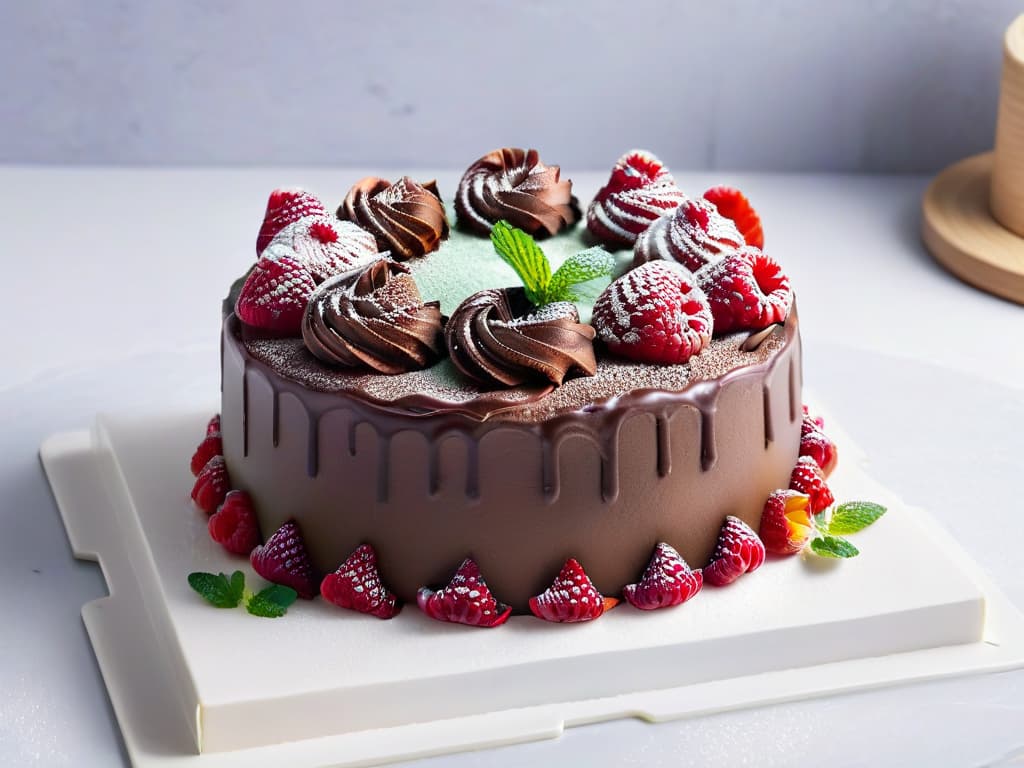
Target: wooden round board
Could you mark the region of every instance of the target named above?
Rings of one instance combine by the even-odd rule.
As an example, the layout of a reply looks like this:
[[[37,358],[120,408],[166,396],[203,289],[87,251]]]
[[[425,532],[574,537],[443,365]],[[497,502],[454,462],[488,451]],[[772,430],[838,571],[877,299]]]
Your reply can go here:
[[[968,158],[947,168],[931,183],[923,199],[922,235],[925,245],[939,263],[966,282],[993,294],[1024,305],[1024,239],[999,224],[992,216],[989,205],[993,153],[986,153]]]

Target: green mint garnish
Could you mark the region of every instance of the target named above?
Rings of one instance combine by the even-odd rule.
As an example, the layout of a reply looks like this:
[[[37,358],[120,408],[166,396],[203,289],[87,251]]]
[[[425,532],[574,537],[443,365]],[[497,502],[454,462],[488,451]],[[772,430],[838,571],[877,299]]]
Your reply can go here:
[[[493,225],[490,237],[495,250],[501,258],[513,268],[523,283],[527,299],[537,307],[557,301],[575,301],[579,298],[572,290],[573,286],[600,277],[611,275],[614,267],[614,259],[611,254],[599,247],[591,248],[576,254],[565,261],[559,269],[552,274],[549,262],[545,254],[530,235],[502,220]]]
[[[886,512],[886,508],[873,502],[854,501],[841,504],[835,508],[827,525],[827,533],[835,535],[846,535],[858,532],[871,525]]]
[[[250,614],[261,617],[277,618],[285,615],[289,606],[294,603],[297,597],[296,591],[292,588],[280,585],[271,585],[258,593],[250,596],[246,602],[246,609]]]
[[[214,574],[202,572],[193,572],[188,575],[188,582],[191,587],[208,602],[218,608],[233,608],[238,606],[242,598],[244,587],[244,574],[240,571],[235,571],[229,579],[224,573]]]
[[[294,589],[280,585],[271,585],[254,595],[245,589],[245,578],[242,571],[234,571],[229,578],[224,573],[214,574],[202,572],[193,572],[188,575],[188,584],[210,604],[218,608],[235,608],[244,602],[246,608],[249,613],[256,616],[275,618],[285,615],[289,606],[296,601],[297,594]]]
[[[855,546],[843,538],[827,535],[812,540],[810,545],[813,552],[819,556],[831,558],[850,558],[858,555],[859,551]]]

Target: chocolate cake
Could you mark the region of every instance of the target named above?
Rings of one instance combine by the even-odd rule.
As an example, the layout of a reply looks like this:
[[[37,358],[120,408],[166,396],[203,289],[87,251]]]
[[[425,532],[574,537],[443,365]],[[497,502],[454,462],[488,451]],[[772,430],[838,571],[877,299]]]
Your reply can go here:
[[[246,492],[266,544],[260,558],[285,547],[298,584],[335,572],[358,581],[350,555],[374,573],[373,612],[392,616],[387,607],[416,602],[433,617],[488,626],[511,612],[565,619],[544,601],[603,600],[625,595],[631,600],[654,552],[671,553],[688,573],[729,555],[725,532],[756,531],[767,497],[788,484],[801,446],[801,347],[797,312],[782,270],[747,239],[743,217],[727,218],[737,198],[691,201],[652,154],[625,154],[583,218],[569,180],[532,150],[502,149],[474,162],[447,202],[432,181],[362,179],[333,215],[308,192],[275,191],[258,242],[260,259],[226,300],[222,332],[222,410],[219,427],[229,487]],[[472,610],[458,608],[460,584],[485,593]]]

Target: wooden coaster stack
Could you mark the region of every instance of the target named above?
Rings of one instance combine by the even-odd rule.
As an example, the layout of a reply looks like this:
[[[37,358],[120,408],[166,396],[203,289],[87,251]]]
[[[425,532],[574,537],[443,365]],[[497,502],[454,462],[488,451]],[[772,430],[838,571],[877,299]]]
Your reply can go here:
[[[937,260],[961,279],[991,293],[1024,304],[1024,18],[1023,14],[1011,24],[1006,34],[995,148],[992,152],[968,158],[944,170],[932,183],[924,196],[922,236],[926,246]]]

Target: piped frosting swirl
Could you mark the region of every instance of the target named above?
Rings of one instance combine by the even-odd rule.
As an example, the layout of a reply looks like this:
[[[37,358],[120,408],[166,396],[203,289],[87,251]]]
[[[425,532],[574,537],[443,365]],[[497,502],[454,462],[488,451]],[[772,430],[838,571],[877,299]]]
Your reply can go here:
[[[401,261],[423,256],[437,249],[450,232],[447,218],[435,180],[420,184],[407,176],[394,183],[378,177],[367,177],[357,182],[349,191],[337,212],[338,218],[354,222],[374,235],[380,249],[390,251],[392,257]]]
[[[575,371],[588,376],[594,375],[597,366],[593,344],[595,332],[591,326],[581,323],[575,306],[567,302],[554,302],[534,311],[521,288],[483,290],[464,300],[454,312],[445,327],[445,338],[452,362],[465,375],[486,386],[516,386],[528,383],[548,382],[559,386],[569,372]]]
[[[414,279],[404,265],[382,258],[366,267],[335,276],[320,285],[310,298],[303,317],[302,333],[305,344],[312,354],[329,364],[345,367],[365,367],[382,374],[396,374],[424,368],[439,358],[443,347],[441,311],[437,302],[423,303]]]
[[[642,232],[635,243],[633,265],[635,267],[647,262],[660,259],[677,262],[693,272],[708,264],[716,262],[743,246],[745,241],[733,222],[718,213],[717,208],[710,202],[701,198],[689,200],[674,210],[663,215]]]
[[[609,181],[601,188],[588,208],[586,220],[588,230],[603,243],[611,247],[631,247],[639,235],[654,221],[667,211],[674,209],[687,200],[687,196],[679,189],[673,177],[656,156],[643,150],[632,150],[619,158],[610,175]]]
[[[464,174],[458,186],[455,203],[459,224],[477,233],[487,235],[496,221],[504,220],[534,236],[549,236],[574,223],[579,215],[572,193],[571,180],[561,180],[559,166],[548,166],[541,162],[537,151],[514,148],[503,148],[492,151],[472,164]]]

